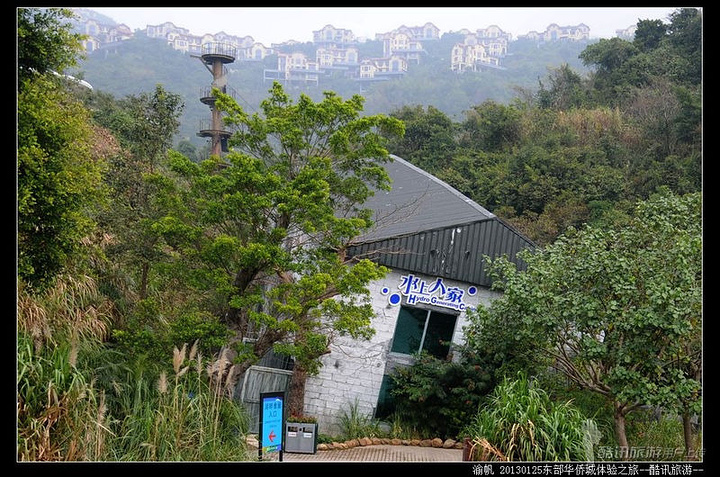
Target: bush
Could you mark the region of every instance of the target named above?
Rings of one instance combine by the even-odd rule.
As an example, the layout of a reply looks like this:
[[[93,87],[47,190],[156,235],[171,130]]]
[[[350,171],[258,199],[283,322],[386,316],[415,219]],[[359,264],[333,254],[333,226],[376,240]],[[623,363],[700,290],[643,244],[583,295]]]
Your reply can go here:
[[[513,381],[506,379],[494,390],[488,401],[477,414],[465,431],[470,436],[472,444],[471,460],[518,461],[584,461],[593,459],[592,447],[599,441],[599,432],[594,421],[586,418],[568,402],[562,403],[553,402],[545,391],[537,388],[523,374],[519,374],[517,379]]]
[[[406,368],[398,368],[392,376],[392,394],[395,405],[395,412],[398,419],[409,427],[417,430],[419,434],[453,438],[457,437],[460,431],[472,417],[483,397],[491,390],[492,382],[491,376],[483,366],[468,361],[456,362],[441,360],[426,354],[419,355],[414,364]]]

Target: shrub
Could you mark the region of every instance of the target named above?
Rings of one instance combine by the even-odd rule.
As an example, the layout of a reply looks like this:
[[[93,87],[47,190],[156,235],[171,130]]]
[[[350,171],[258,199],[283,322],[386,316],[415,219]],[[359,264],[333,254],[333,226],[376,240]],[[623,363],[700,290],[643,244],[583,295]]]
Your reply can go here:
[[[587,419],[568,402],[558,403],[551,401],[547,393],[536,387],[523,374],[519,374],[517,379],[512,381],[506,378],[493,392],[488,401],[480,410],[465,431],[470,436],[472,444],[471,460],[521,461],[581,461],[593,459],[592,446],[599,441],[599,432],[593,420]]]
[[[492,381],[491,376],[482,365],[464,360],[460,362],[441,360],[426,354],[418,355],[414,364],[406,368],[397,368],[392,377],[392,393],[397,417],[409,427],[416,429],[420,434],[455,438],[471,418],[482,399],[491,389]]]

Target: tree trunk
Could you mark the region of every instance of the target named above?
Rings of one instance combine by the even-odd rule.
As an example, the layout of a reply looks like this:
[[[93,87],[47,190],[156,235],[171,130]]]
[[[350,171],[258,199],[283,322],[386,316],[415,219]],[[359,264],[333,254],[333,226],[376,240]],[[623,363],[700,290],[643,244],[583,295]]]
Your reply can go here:
[[[682,416],[683,424],[683,430],[685,446],[685,455],[688,460],[697,460],[697,458],[693,444],[692,429],[691,416],[689,412],[684,412]]]
[[[306,370],[296,361],[292,374],[289,388],[288,399],[288,416],[302,416],[304,412],[304,405],[305,387],[308,374]]]
[[[139,298],[142,300],[147,298],[148,279],[149,275],[149,267],[150,267],[148,262],[143,262],[141,269],[141,281],[140,285]]]
[[[620,457],[624,460],[629,460],[629,451],[625,425],[625,417],[626,413],[623,404],[616,401],[614,403],[614,412],[615,436],[619,447]]]

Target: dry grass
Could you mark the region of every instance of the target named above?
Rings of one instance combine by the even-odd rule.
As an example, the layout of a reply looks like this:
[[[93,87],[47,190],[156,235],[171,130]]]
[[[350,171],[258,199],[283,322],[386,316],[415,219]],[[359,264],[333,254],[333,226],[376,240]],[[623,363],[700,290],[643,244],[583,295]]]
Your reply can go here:
[[[100,342],[106,339],[112,314],[112,303],[100,294],[95,281],[87,275],[77,277],[64,275],[57,278],[55,285],[39,295],[30,294],[23,286],[19,287],[17,305],[18,330],[32,337],[36,351],[48,344],[56,344],[62,341],[92,340]]]

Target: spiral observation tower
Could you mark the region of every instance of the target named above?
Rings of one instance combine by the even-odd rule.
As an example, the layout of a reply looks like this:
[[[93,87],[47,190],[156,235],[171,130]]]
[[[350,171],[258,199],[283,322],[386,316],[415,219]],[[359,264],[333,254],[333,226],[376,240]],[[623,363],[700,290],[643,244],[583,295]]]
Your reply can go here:
[[[237,49],[232,43],[216,42],[211,42],[201,45],[201,55],[192,55],[201,60],[213,77],[211,85],[203,90],[199,101],[209,106],[211,113],[210,119],[202,121],[197,136],[209,138],[211,142],[211,155],[220,155],[228,150],[227,141],[232,133],[224,127],[221,112],[215,108],[215,98],[212,94],[212,89],[215,88],[234,97],[232,89],[227,86],[227,69],[225,65],[235,62],[237,54]]]

